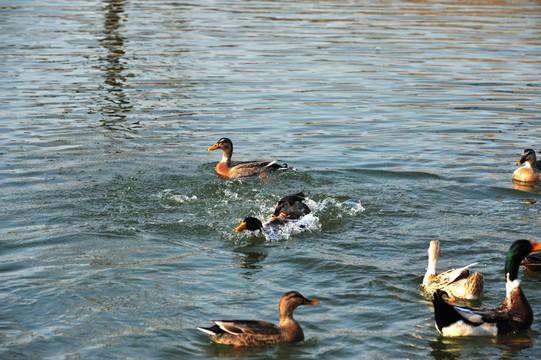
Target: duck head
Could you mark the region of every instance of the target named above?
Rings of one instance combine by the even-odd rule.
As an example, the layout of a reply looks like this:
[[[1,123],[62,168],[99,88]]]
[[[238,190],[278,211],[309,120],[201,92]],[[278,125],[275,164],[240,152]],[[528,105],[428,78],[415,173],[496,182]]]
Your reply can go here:
[[[263,226],[262,222],[258,219],[253,217],[246,217],[239,226],[235,228],[235,232],[241,232],[245,230],[256,231],[258,230],[263,231]]]
[[[319,303],[318,301],[310,300],[304,297],[303,295],[296,291],[289,291],[283,295],[279,303],[279,307],[280,319],[282,320],[286,317],[292,317],[293,311],[300,305],[315,305]]]
[[[218,149],[222,149],[224,153],[224,157],[231,158],[233,151],[233,146],[232,141],[228,138],[223,138],[219,139],[216,144],[208,148],[207,151],[213,151]]]
[[[525,149],[522,156],[518,162],[517,161],[516,165],[521,165],[526,163],[531,167],[535,167],[536,161],[536,154],[534,150],[532,149]]]
[[[517,240],[510,246],[505,264],[505,271],[508,281],[515,281],[518,277],[518,272],[520,265],[522,261],[530,252],[534,251],[541,250],[541,244],[533,242],[526,240]]]

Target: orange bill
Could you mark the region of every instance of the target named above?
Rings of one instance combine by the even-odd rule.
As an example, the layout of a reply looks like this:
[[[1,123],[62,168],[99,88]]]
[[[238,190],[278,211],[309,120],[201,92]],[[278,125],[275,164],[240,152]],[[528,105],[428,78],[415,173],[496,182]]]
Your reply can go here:
[[[530,242],[532,245],[532,251],[540,251],[541,249],[541,245],[540,243],[536,243],[531,241]]]
[[[518,162],[517,161],[516,165],[521,165],[525,163],[526,161],[526,157],[524,156],[522,156]]]
[[[245,230],[246,228],[246,222],[242,222],[238,227],[236,227],[234,231],[237,232],[241,232]]]
[[[219,145],[217,144],[216,144],[212,146],[207,149],[207,151],[211,151],[219,149]]]
[[[306,299],[305,300],[303,304],[306,305],[315,305],[319,303],[319,301],[314,301]]]

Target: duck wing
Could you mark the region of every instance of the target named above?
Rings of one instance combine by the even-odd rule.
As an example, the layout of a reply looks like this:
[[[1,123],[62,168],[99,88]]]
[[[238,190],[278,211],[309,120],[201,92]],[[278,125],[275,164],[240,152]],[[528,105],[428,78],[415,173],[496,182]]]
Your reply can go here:
[[[224,331],[233,335],[238,335],[245,334],[252,335],[257,334],[274,335],[278,335],[280,334],[279,330],[277,326],[269,322],[257,320],[212,320],[211,322],[215,323],[218,327]]]
[[[256,161],[242,162],[234,166],[234,168],[243,169],[251,169],[255,168],[273,170],[281,169],[285,169],[289,166],[286,164],[281,165],[277,163],[277,159],[273,161]]]
[[[456,306],[457,305],[451,305],[463,318],[475,324],[480,325],[483,323],[494,323],[501,322],[509,320],[509,315],[496,309],[476,308]]]
[[[475,265],[479,263],[473,263],[458,269],[452,269],[438,275],[438,277],[441,277],[442,281],[442,282],[449,283],[449,284],[458,281],[458,280],[467,278],[469,275],[469,267],[470,267]]]
[[[253,161],[251,162],[246,162],[240,163],[234,166],[227,170],[228,174],[227,177],[232,177],[251,176],[259,174],[263,172],[278,170],[287,170],[287,164],[281,165],[276,163],[276,161]]]
[[[428,280],[423,282],[423,285],[427,291],[432,292],[439,288],[445,287],[462,279],[466,279],[469,275],[469,269],[460,268],[462,269],[451,269],[439,274],[435,275]]]

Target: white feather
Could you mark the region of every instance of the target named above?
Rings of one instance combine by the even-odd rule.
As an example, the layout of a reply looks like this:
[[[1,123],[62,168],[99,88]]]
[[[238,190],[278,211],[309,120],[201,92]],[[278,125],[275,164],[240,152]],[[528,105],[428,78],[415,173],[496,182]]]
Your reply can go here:
[[[471,310],[456,306],[454,307],[461,316],[469,321],[474,323],[479,324],[483,322],[481,315],[478,314],[471,311]]]
[[[466,268],[467,270],[468,268],[478,264],[478,262],[467,265],[461,268],[452,270],[451,272],[445,275],[445,277],[449,283],[454,282]]]
[[[217,334],[215,333],[214,332],[207,329],[201,327],[197,327],[197,329],[207,334],[213,336]]]
[[[232,332],[227,329],[223,324],[222,322],[218,321],[214,321],[214,323],[218,325],[221,329],[230,334],[235,335],[239,335],[239,333]]]
[[[474,326],[467,324],[461,320],[443,328],[441,332],[442,335],[451,337],[456,336],[496,336],[498,331],[496,324],[483,323],[483,324],[478,326]]]

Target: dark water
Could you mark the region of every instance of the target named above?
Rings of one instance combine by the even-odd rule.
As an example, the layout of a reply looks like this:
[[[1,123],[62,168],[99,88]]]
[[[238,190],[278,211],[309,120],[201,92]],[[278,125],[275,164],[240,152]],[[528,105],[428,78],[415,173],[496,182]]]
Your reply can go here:
[[[541,355],[541,277],[521,272],[522,285],[537,318],[519,344],[485,338],[446,339],[439,336],[434,326],[432,306],[417,290],[426,268],[426,252],[430,239],[442,242],[441,270],[478,261],[477,270],[485,274],[484,306],[499,306],[505,294],[503,263],[508,246],[516,239],[540,240],[541,187],[513,185],[511,175],[524,148],[531,147],[541,152],[541,4],[537,1],[296,1],[207,1],[202,2],[120,1],[5,1],[0,4],[0,315],[0,358],[125,358],[134,359],[230,357],[347,359],[436,358],[534,359]],[[214,344],[195,328],[214,318],[254,318],[277,322],[277,300],[288,290],[297,290],[321,304],[295,311],[307,338],[299,344],[239,350]],[[277,197],[304,190],[320,226],[276,240],[232,231],[246,215],[268,216]],[[298,169],[265,179],[249,178],[229,181],[216,177],[213,169],[221,154],[205,151],[223,135],[234,139],[236,160],[279,158]]]

